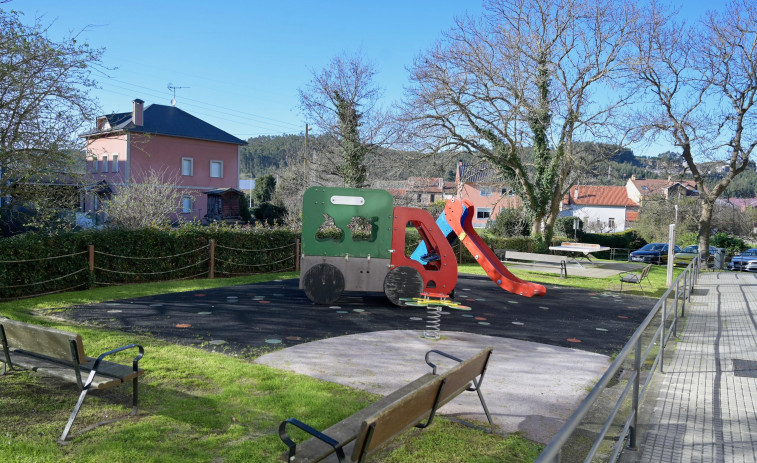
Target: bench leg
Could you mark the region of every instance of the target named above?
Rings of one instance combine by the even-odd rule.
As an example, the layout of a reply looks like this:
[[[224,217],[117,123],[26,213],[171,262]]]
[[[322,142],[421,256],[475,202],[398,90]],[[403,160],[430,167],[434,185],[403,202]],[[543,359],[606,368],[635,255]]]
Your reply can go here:
[[[474,384],[476,384],[475,388],[481,403],[490,426],[489,433],[494,433],[494,424],[491,416],[487,406],[480,388],[478,384],[474,380]]]
[[[639,285],[642,291],[643,295],[645,295],[645,292],[643,287],[642,282],[639,282]]]
[[[85,399],[89,389],[83,389],[80,394],[79,398],[75,407],[61,436],[58,440],[58,444],[65,444],[67,437]],[[132,410],[128,416],[135,416],[138,411],[138,377],[135,377],[132,381],[133,395],[132,406]],[[97,423],[81,431],[79,434],[90,430],[102,425],[122,420],[124,418],[117,418]]]
[[[81,392],[75,407],[61,436],[58,440],[58,443],[65,443],[66,439],[82,405],[85,399],[89,389],[83,389]]]
[[[132,381],[133,395],[132,406],[133,406],[132,410],[131,415],[134,416],[137,414],[138,408],[138,399],[139,395],[138,388],[138,377],[135,377]]]

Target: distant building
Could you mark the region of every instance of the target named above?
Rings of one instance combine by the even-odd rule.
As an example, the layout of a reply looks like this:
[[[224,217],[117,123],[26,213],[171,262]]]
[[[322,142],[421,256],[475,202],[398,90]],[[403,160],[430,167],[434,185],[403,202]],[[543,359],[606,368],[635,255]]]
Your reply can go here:
[[[673,181],[671,177],[667,179],[638,179],[633,175],[626,183],[627,194],[630,199],[642,207],[644,200],[654,198],[672,199],[678,197],[695,197],[700,195],[695,184],[697,183],[692,180]]]
[[[495,219],[500,212],[506,209],[513,209],[521,207],[521,200],[514,195],[514,191],[509,187],[491,164],[485,163],[466,163],[459,160],[456,171],[456,197],[469,200],[473,204],[475,209],[472,223],[475,228],[485,228],[490,221]]]
[[[239,185],[239,150],[246,142],[176,107],[154,104],[145,107],[143,100],[135,99],[132,105],[132,111],[101,116],[97,118],[95,129],[80,135],[87,140],[87,171],[88,183],[93,186],[86,196],[84,210],[96,212],[100,207],[99,201],[111,194],[118,194],[119,189],[131,183],[139,182],[152,170],[163,173],[186,192],[176,213],[177,218],[203,220],[209,212],[208,205],[209,191],[213,202],[213,216],[217,216],[219,211],[232,211],[238,208],[222,205],[223,199],[232,200],[239,195],[224,193],[219,196],[218,191],[235,190]]]
[[[571,187],[569,194],[565,195],[559,217],[577,217],[583,222],[585,230],[590,230],[600,232],[616,232],[625,231],[634,222],[638,219],[639,205],[628,196],[626,187],[618,186],[593,186],[577,185]]]

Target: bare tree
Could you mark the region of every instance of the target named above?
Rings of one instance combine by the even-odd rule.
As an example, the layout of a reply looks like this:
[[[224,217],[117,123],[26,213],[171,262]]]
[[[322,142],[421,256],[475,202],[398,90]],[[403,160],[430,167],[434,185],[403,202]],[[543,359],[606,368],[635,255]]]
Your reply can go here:
[[[178,221],[178,213],[181,207],[182,197],[189,194],[190,190],[184,190],[178,187],[178,172],[170,177],[166,170],[158,171],[152,169],[143,174],[143,178],[136,178],[131,182],[119,189],[112,199],[103,201],[103,210],[107,215],[108,224],[129,229],[137,229],[153,227],[164,227]]]
[[[76,34],[56,43],[48,38],[48,27],[37,20],[30,26],[23,24],[21,13],[0,9],[0,206],[11,196],[17,197],[17,201],[33,201],[40,207],[45,205],[46,190],[29,186],[54,184],[66,174],[65,183],[73,184],[72,175],[83,172],[83,148],[76,136],[94,112],[94,102],[86,91],[96,85],[90,76],[93,67],[99,67],[102,50],[90,48],[86,43],[79,43]]]
[[[326,138],[319,150],[310,149],[309,166],[323,175],[316,181],[330,183],[338,179],[344,186],[363,187],[368,181],[367,157],[375,152],[376,147],[386,145],[388,138],[387,131],[389,127],[387,114],[378,107],[383,91],[375,84],[374,79],[377,72],[373,64],[367,62],[358,55],[348,56],[344,54],[333,58],[328,65],[318,72],[313,72],[312,80],[300,91],[300,107]]]
[[[424,148],[434,151],[466,152],[493,165],[522,199],[533,220],[532,235],[548,242],[551,238],[561,199],[572,183],[572,174],[579,157],[573,144],[583,139],[593,141],[616,135],[612,117],[625,101],[619,92],[606,92],[622,63],[621,52],[628,43],[635,13],[631,3],[600,0],[489,0],[485,2],[486,13],[480,18],[464,18],[432,49],[417,59],[411,72],[411,81],[405,113],[414,133],[427,143]]]
[[[757,7],[752,0],[737,0],[729,3],[723,12],[710,12],[704,20],[693,26],[675,20],[673,13],[653,1],[646,13],[644,24],[635,39],[636,52],[631,67],[646,92],[648,102],[635,118],[641,122],[641,135],[653,138],[663,138],[681,149],[681,155],[695,179],[700,196],[698,243],[701,250],[708,250],[715,203],[732,180],[746,169],[757,142],[757,115],[755,105],[757,92]],[[715,184],[707,185],[699,162],[721,160],[728,168],[728,172]]]

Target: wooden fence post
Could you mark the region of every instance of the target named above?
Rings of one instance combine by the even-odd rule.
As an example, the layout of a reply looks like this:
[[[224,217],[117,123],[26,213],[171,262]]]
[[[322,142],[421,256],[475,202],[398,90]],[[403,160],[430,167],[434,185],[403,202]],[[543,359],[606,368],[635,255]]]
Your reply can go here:
[[[209,243],[209,274],[208,278],[213,279],[214,277],[214,264],[215,244],[215,240],[210,238]]]
[[[300,271],[300,260],[301,246],[300,239],[296,239],[295,254],[294,258],[295,260],[295,271],[298,272]]]
[[[90,276],[93,276],[94,272],[94,245],[88,245],[88,259]]]

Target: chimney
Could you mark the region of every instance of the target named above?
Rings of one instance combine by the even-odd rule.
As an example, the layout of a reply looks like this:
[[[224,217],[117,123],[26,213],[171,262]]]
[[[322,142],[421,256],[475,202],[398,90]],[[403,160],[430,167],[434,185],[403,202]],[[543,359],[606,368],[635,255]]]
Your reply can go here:
[[[634,173],[631,177],[631,180],[634,181],[636,180],[636,177]]]
[[[668,182],[672,182],[672,175],[668,175]]]
[[[143,126],[143,109],[144,101],[140,99],[133,100],[133,104],[132,121],[135,126]]]
[[[577,200],[579,196],[578,190],[578,186],[576,186],[574,190],[574,200]]]

